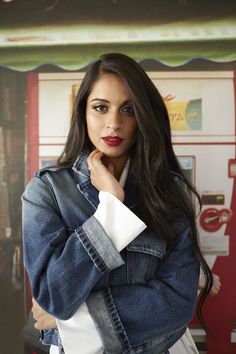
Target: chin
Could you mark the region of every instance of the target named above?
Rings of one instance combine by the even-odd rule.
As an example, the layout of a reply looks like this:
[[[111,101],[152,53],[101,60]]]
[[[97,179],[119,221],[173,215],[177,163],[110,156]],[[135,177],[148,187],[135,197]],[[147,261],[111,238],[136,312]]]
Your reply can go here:
[[[112,158],[119,158],[123,156],[123,154],[119,153],[114,153],[110,152],[112,153],[107,152],[103,152],[104,154],[104,156]]]

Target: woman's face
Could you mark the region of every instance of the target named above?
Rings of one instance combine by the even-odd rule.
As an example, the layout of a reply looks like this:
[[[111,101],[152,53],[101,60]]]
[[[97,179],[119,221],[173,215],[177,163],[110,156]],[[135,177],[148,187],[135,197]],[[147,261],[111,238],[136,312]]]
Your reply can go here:
[[[121,158],[127,160],[131,148],[135,142],[137,130],[137,123],[134,114],[132,105],[130,101],[127,89],[122,79],[112,74],[104,74],[96,81],[89,96],[88,95],[86,110],[86,119],[88,135],[90,140],[94,146],[106,156],[113,159],[116,158]]]

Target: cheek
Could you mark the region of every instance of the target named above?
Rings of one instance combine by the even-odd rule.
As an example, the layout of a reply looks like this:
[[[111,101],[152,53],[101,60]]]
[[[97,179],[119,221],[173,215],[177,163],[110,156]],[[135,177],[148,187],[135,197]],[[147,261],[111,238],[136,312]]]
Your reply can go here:
[[[88,114],[86,118],[87,128],[88,132],[92,132],[91,133],[95,130],[96,130],[96,121],[89,115]]]
[[[93,124],[92,126],[91,121],[87,116],[86,119],[86,124],[88,136],[91,140],[91,138],[93,134],[92,129],[93,131]]]
[[[87,123],[87,129],[88,135],[91,141],[97,140],[100,137],[101,133],[101,129],[102,129],[101,125],[99,121],[90,117],[91,118],[86,119]]]

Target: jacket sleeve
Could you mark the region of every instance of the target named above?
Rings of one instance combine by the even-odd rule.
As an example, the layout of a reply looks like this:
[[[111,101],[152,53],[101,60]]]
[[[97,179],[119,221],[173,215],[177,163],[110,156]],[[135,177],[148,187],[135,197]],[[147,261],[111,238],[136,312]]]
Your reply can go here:
[[[197,295],[199,275],[199,263],[195,255],[192,242],[190,235],[190,228],[186,222],[183,223],[176,235],[173,248],[164,258],[160,264],[157,277],[143,285],[136,284],[119,287],[109,288],[104,295],[107,303],[114,307],[114,314],[116,311],[119,324],[124,330],[132,341],[131,345],[134,346],[149,340],[153,338],[170,334],[178,329],[186,327],[188,323],[192,318],[195,307]],[[96,296],[99,297],[99,293],[92,293],[87,301],[90,312],[94,318],[98,325],[102,325],[98,309],[95,311],[94,305]],[[103,332],[109,332],[109,326]]]
[[[86,299],[94,286],[97,282],[105,273],[118,267],[124,263],[119,253],[99,223],[93,215],[76,229],[72,230],[66,228],[62,221],[55,198],[47,182],[39,177],[35,176],[28,185],[22,197],[23,209],[23,232],[24,260],[26,269],[30,279],[33,296],[43,309],[58,318],[65,319],[69,318]]]

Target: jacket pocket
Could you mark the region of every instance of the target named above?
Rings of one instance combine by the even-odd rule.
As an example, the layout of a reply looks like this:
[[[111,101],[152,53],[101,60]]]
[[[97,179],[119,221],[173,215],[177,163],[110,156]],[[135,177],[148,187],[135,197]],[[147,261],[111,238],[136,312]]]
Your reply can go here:
[[[150,280],[155,279],[158,269],[159,263],[166,253],[166,242],[162,239],[158,239],[158,236],[151,232],[146,232],[138,237],[126,247],[127,252],[126,267],[127,280],[128,284],[144,284]]]

